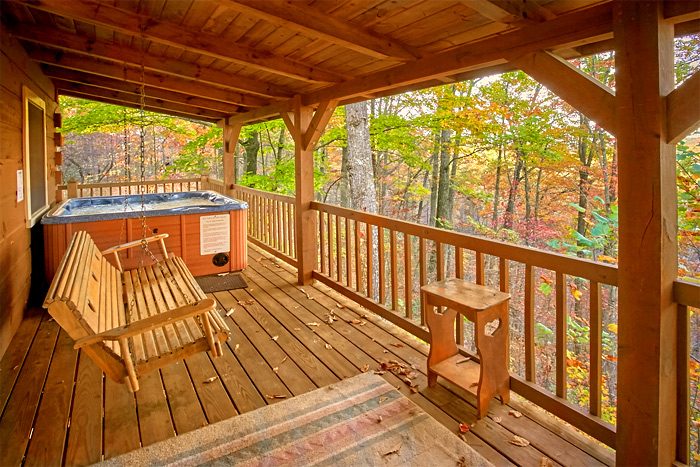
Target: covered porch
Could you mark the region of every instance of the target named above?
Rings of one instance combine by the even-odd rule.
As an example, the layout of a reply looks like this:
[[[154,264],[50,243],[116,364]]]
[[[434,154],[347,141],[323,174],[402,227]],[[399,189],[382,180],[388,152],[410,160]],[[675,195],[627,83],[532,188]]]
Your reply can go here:
[[[547,458],[555,465],[614,465],[614,453],[531,403],[516,398],[504,407],[494,400],[488,417],[477,422],[473,396],[441,379],[436,388],[426,388],[425,364],[428,348],[426,343],[320,283],[300,288],[296,282],[296,270],[249,243],[249,267],[243,273],[249,288],[211,294],[223,310],[235,309],[226,320],[234,336],[225,347],[223,358],[212,358],[207,354],[199,354],[142,378],[140,390],[134,394],[105,377],[89,358],[74,349],[72,339],[42,310],[29,310],[2,361],[0,437],[4,447],[0,460],[3,465],[82,465],[93,463],[284,400],[275,396],[290,398],[367,371],[378,371],[386,380],[451,431],[458,432],[459,423],[471,424],[470,431],[462,435],[467,444],[496,465],[539,465]],[[381,368],[388,363],[397,364],[415,374],[413,390],[402,375]],[[530,446],[520,447],[509,443],[515,434],[530,440]],[[338,318],[329,325],[328,321],[331,314]],[[522,413],[518,419],[510,411]]]

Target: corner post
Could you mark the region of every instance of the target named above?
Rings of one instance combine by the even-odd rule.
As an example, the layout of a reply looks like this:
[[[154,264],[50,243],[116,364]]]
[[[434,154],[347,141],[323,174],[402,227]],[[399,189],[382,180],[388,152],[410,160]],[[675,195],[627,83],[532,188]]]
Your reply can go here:
[[[677,271],[677,216],[675,176],[675,146],[668,143],[666,97],[674,88],[673,59],[673,26],[663,19],[664,2],[615,0],[613,12],[615,43],[617,139],[619,163],[619,312],[618,405],[616,459],[619,465],[671,465],[675,459],[676,409],[677,312],[673,297],[673,284]]]
[[[221,121],[223,129],[223,139],[224,147],[223,162],[224,194],[228,195],[232,194],[234,185],[236,181],[236,168],[235,159],[236,147],[242,126],[242,123],[229,123],[228,118]]]
[[[302,286],[311,282],[313,270],[316,268],[318,256],[317,234],[317,214],[310,208],[310,204],[314,199],[314,168],[313,151],[314,147],[335,109],[335,101],[321,102],[315,112],[312,107],[303,105],[300,96],[295,96],[292,112],[283,112],[282,117],[295,142],[295,243],[297,256],[298,282]]]

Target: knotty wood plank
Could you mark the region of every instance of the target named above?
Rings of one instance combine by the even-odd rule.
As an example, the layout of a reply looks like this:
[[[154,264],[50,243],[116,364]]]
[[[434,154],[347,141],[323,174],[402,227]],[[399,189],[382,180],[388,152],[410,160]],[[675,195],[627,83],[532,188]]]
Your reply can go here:
[[[248,338],[237,325],[234,320],[229,317],[225,319],[233,334],[237,336],[237,343],[232,347],[233,353],[242,367],[250,378],[263,397],[266,404],[272,404],[280,401],[283,399],[270,399],[265,396],[272,395],[283,395],[287,397],[292,397],[292,393],[273,370],[255,347],[251,343]],[[215,294],[217,299],[222,306],[226,309],[230,308],[238,302],[228,292]],[[240,307],[237,307],[239,313],[243,313]]]
[[[80,351],[79,357],[78,372],[73,399],[65,458],[65,465],[87,465],[101,461],[102,451],[102,440],[103,374],[89,357]]]
[[[236,409],[239,413],[245,413],[256,409],[266,405],[265,401],[234,355],[230,345],[235,346],[238,341],[238,334],[233,334],[229,340],[227,345],[222,345],[223,355],[220,357],[212,359],[214,365],[230,397],[233,401]]]
[[[28,313],[26,318],[22,321],[5,354],[0,362],[0,414],[3,413],[10,396],[12,389],[24,363],[42,319],[42,313],[35,309],[32,312]]]
[[[216,371],[211,362],[206,354],[200,352],[187,358],[185,361],[191,375],[197,395],[204,409],[208,422],[213,423],[235,416],[237,413],[232,402],[222,384]],[[216,379],[210,381],[212,377]]]
[[[129,392],[127,385],[117,383],[106,377],[104,392],[105,401],[104,418],[104,458],[106,459],[140,448],[140,442],[139,429],[136,410],[136,402],[133,393]]]
[[[46,379],[53,352],[56,345],[59,329],[55,322],[44,319],[41,323],[13,389],[11,397],[0,420],[0,465],[19,465],[25,453],[37,408]]]
[[[191,431],[206,425],[207,423],[203,409],[198,399],[191,380],[186,368],[184,362],[180,361],[162,368],[161,372],[171,412],[176,433],[180,434]]]
[[[67,431],[70,412],[70,406],[73,395],[75,372],[76,374],[78,352],[73,349],[73,341],[65,331],[60,331],[55,351],[50,366],[46,383],[43,390],[44,394],[40,404],[34,425],[34,429],[25,460],[25,465],[35,465],[42,466],[54,463],[62,458]]]
[[[139,377],[140,390],[135,393],[137,404],[139,429],[142,446],[147,446],[156,442],[175,436],[175,431],[171,417],[164,388],[159,371],[154,371]]]

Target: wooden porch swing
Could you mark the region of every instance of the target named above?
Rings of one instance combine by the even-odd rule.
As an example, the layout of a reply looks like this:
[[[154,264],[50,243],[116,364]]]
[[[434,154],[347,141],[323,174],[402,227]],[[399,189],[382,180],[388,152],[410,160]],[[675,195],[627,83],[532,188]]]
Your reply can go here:
[[[164,240],[169,234],[163,234],[147,237],[145,206],[145,89],[144,66],[142,61],[140,88],[140,181],[142,238],[110,248],[101,252],[87,232],[81,231],[75,233],[54,277],[43,305],[60,326],[76,341],[75,348],[81,349],[114,381],[127,384],[133,393],[139,389],[138,376],[207,349],[216,357],[223,354],[221,343],[228,339],[230,331],[218,311],[214,300],[206,297],[182,259],[168,254]],[[124,271],[119,256],[119,252],[138,247],[152,260],[151,264]],[[148,247],[151,242],[159,242],[163,259],[159,261]],[[106,255],[113,255],[114,265],[107,260]],[[143,36],[141,42],[142,54],[145,48]],[[125,211],[128,203],[125,197]]]

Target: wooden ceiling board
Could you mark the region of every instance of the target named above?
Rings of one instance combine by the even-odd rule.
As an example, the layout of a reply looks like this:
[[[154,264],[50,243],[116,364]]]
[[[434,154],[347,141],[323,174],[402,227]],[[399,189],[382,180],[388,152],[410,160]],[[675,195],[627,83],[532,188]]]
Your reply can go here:
[[[165,0],[140,0],[137,11],[142,14],[152,16],[155,18],[160,18],[162,14],[163,9],[165,5]]]
[[[423,15],[419,17],[407,22],[401,26],[390,30],[384,30],[384,25],[377,25],[374,29],[383,34],[386,34],[408,43],[413,44],[416,38],[424,35],[427,33],[438,31],[442,28],[473,15],[471,11],[460,3],[452,4],[443,3],[444,9],[430,11],[422,11]]]
[[[178,24],[182,23],[186,14],[187,14],[194,3],[198,3],[200,1],[188,0],[167,0],[164,5],[160,19]]]
[[[91,40],[96,40],[96,30],[95,26],[90,24],[78,21],[75,21],[75,29],[77,34],[81,36],[89,38]]]
[[[456,3],[452,1],[448,2],[443,1],[431,2],[424,2],[416,2],[405,8],[395,14],[388,14],[381,18],[381,20],[372,25],[372,31],[392,37],[392,32],[409,25],[418,23],[423,19],[433,16],[438,11],[445,11]]]
[[[6,18],[8,25],[31,24],[37,24],[33,15],[34,10],[33,10],[22,4],[5,2],[0,9],[4,18]]]
[[[285,42],[279,45],[276,50],[278,50],[280,55],[290,58],[295,55],[296,52],[300,51],[304,51],[308,50],[311,46],[317,42],[326,42],[324,41],[315,41],[299,35],[294,35]]]
[[[450,15],[448,20],[434,27],[427,26],[422,34],[417,32],[411,28],[407,28],[393,33],[396,38],[410,45],[419,49],[442,39],[458,35],[464,31],[470,30],[493,22],[467,8],[460,5],[456,7],[455,14]]]
[[[255,27],[259,20],[243,14],[238,14],[229,25],[230,26],[221,33],[221,38],[232,43],[239,41],[243,37],[252,29]]]
[[[192,29],[203,30],[204,26],[217,8],[217,3],[206,0],[198,0],[193,3],[190,9],[184,17],[181,23],[182,25]]]
[[[238,15],[239,13],[223,5],[218,5],[202,27],[201,30],[217,36],[222,35],[230,27],[234,20]]]
[[[442,51],[447,51],[470,42],[502,33],[513,28],[504,23],[490,22],[486,24],[455,35],[437,40],[422,47],[422,50],[427,53],[436,53]]]

